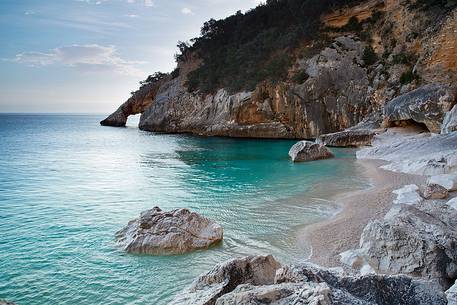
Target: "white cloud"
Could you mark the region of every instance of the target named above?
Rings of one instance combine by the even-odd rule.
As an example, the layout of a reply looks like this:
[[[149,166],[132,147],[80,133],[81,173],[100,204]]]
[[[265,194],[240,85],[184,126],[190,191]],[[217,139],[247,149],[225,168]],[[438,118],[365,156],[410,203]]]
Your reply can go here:
[[[148,7],[153,7],[154,5],[154,4],[152,0],[144,0],[144,5]]]
[[[17,54],[11,61],[30,66],[46,66],[56,64],[80,69],[84,71],[112,71],[120,74],[129,75],[141,75],[145,74],[135,66],[143,62],[124,60],[118,55],[114,46],[103,46],[95,44],[80,45],[74,44],[75,45],[64,46],[53,49],[46,53],[42,52],[25,52]]]
[[[181,9],[181,13],[185,15],[192,15],[194,14],[192,10],[186,7],[185,7]]]

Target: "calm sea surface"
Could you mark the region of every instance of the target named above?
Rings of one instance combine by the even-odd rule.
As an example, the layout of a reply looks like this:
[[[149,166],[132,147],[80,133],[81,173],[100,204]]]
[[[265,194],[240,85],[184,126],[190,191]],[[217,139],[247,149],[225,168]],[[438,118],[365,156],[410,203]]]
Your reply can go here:
[[[338,192],[364,187],[361,174],[355,163],[354,151],[339,149],[335,159],[299,164],[289,162],[287,153],[294,141],[205,138],[186,135],[168,135],[143,132],[134,127],[120,128],[100,127],[98,123],[102,116],[82,115],[0,115],[0,297],[22,304],[165,304],[194,278],[217,263],[233,257],[249,254],[274,254],[281,262],[292,262],[306,259],[307,251],[296,246],[296,230],[306,225],[334,214],[337,206],[328,198]],[[142,211],[159,205],[164,210],[186,207],[214,219],[224,226],[224,242],[218,247],[181,256],[143,256],[126,254],[115,245],[114,233]]]

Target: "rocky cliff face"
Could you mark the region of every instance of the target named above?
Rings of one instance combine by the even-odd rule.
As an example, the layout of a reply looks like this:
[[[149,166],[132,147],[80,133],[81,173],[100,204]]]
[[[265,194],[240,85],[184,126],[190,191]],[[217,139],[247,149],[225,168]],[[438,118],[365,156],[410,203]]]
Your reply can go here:
[[[383,113],[384,105],[393,98],[409,92],[424,84],[437,83],[447,86],[456,80],[457,70],[453,53],[456,47],[455,30],[457,26],[456,10],[425,10],[415,7],[409,1],[393,0],[371,0],[355,7],[343,9],[322,17],[323,25],[327,32],[315,44],[325,45],[315,56],[297,56],[294,64],[290,69],[288,79],[278,83],[262,82],[252,91],[231,94],[223,88],[212,94],[203,95],[199,91],[189,92],[185,85],[187,74],[200,64],[195,54],[179,63],[179,77],[169,77],[141,88],[113,114],[103,121],[101,125],[124,126],[129,114],[142,113],[139,128],[150,131],[177,133],[185,132],[211,136],[251,137],[264,138],[315,138],[322,134],[337,132],[358,124],[368,115],[374,113]],[[361,28],[349,31],[343,26],[348,23],[351,17],[359,19]],[[449,96],[448,106],[455,104],[455,96]],[[291,77],[299,73],[303,76],[298,79]],[[374,54],[366,54],[370,49],[374,50]],[[330,37],[330,42],[323,43]],[[433,126],[441,125],[440,121]]]

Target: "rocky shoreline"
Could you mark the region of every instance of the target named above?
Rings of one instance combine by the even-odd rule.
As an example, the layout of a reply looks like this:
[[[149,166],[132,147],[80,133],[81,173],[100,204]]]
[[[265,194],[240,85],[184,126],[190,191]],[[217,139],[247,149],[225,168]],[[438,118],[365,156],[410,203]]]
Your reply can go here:
[[[317,262],[326,267],[305,263],[283,266],[270,256],[237,258],[217,266],[212,270],[196,279],[193,284],[176,297],[171,304],[367,304],[456,304],[454,283],[457,278],[457,234],[457,211],[452,203],[457,195],[454,188],[457,184],[457,175],[448,175],[455,170],[453,157],[457,155],[457,141],[447,142],[457,136],[457,132],[441,135],[424,133],[415,129],[403,129],[393,128],[374,136],[373,146],[359,150],[358,158],[378,159],[378,161],[361,161],[367,168],[367,176],[375,179],[372,189],[344,195],[343,212],[334,218],[307,228],[304,236],[313,248],[312,262]],[[450,198],[437,200],[423,198],[424,185],[433,186],[432,182],[438,182],[448,188]],[[392,159],[390,164],[377,155],[390,155],[388,149],[405,154],[412,143],[418,143],[413,154],[408,155],[416,160],[415,154],[428,158],[429,163],[407,161],[407,154],[402,158]],[[406,146],[396,145],[383,146],[386,134],[390,140],[398,136]],[[400,161],[409,165],[392,167],[392,163]],[[435,157],[443,162],[438,168],[434,161]],[[424,139],[433,141],[431,146],[423,143]],[[413,142],[405,141],[404,137],[413,137]],[[430,176],[430,172],[447,175]]]
[[[344,195],[341,199],[343,211],[334,218],[307,228],[299,237],[299,242],[311,243],[313,250],[311,260],[324,266],[305,264],[282,266],[271,256],[237,258],[219,265],[197,279],[174,300],[171,304],[375,304],[380,305],[403,304],[457,304],[457,212],[456,208],[457,172],[457,76],[456,56],[457,10],[449,1],[442,9],[421,9],[420,1],[389,1],[373,0],[321,16],[321,36],[307,46],[320,46],[296,57],[283,80],[276,82],[262,81],[248,91],[233,92],[220,86],[208,94],[186,86],[187,76],[202,64],[197,53],[184,54],[178,64],[177,73],[168,74],[153,82],[147,82],[101,124],[109,126],[124,126],[129,115],[141,112],[140,129],[153,132],[190,133],[207,136],[300,139],[318,139],[314,142],[300,141],[288,152],[292,161],[308,161],[333,157],[328,147],[362,147],[356,155],[375,184],[372,189]],[[359,30],[351,30],[351,21],[358,24]]]

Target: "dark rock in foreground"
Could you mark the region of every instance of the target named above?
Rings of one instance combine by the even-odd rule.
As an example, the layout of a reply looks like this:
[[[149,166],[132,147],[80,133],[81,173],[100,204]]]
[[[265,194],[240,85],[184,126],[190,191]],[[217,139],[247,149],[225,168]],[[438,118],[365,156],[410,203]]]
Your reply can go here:
[[[218,298],[234,290],[238,285],[245,284],[251,284],[256,286],[273,284],[276,272],[276,270],[280,268],[280,264],[270,255],[268,256],[250,256],[242,258],[230,260],[214,267],[212,270],[196,279],[189,287],[176,297],[171,304],[199,304],[204,305],[215,304]]]
[[[371,145],[375,133],[373,130],[365,129],[359,130],[347,130],[339,132],[329,134],[321,135],[318,139],[318,141],[327,146],[338,147],[354,147]]]
[[[162,211],[159,207],[142,212],[139,218],[130,221],[126,227],[115,234],[119,244],[123,246],[126,251],[132,253],[155,254],[180,254],[192,251],[198,249],[204,249],[222,240],[223,236],[223,229],[220,225],[209,219],[186,209],[180,209],[168,212]]]
[[[411,120],[417,123],[425,124],[429,131],[436,133],[440,133],[442,123],[447,112],[450,111],[455,102],[455,91],[446,85],[436,84],[429,84],[395,98],[386,104],[384,112],[386,121],[390,125],[394,125],[399,122]]]
[[[174,299],[171,304],[176,305],[190,304],[195,305],[275,304],[280,305],[294,304],[339,305],[442,305],[447,304],[445,295],[441,288],[436,282],[411,278],[407,276],[373,275],[357,276],[347,274],[339,270],[326,269],[310,264],[306,264],[295,266],[285,266],[280,268],[278,263],[270,256],[261,256],[234,259],[220,265],[215,266],[212,270],[196,279],[191,285]]]
[[[292,146],[289,152],[289,155],[293,162],[297,162],[310,161],[322,159],[326,159],[334,157],[333,153],[329,149],[323,145],[318,143],[307,141],[300,141]]]

